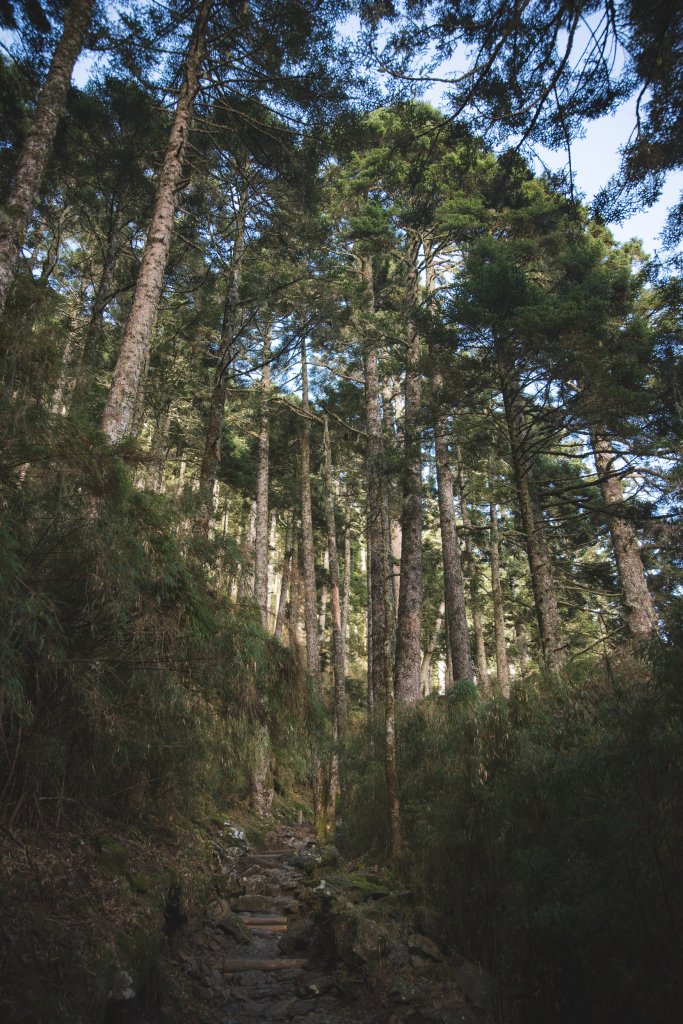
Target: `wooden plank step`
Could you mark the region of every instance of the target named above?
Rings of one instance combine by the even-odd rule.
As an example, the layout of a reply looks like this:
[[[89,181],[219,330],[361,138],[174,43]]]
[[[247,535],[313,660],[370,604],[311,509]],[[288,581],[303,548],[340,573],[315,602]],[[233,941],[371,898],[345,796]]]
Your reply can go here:
[[[224,961],[222,967],[223,973],[236,973],[248,971],[263,971],[267,972],[303,968],[306,964],[308,960],[301,958],[279,958],[262,960],[254,959],[233,959]]]
[[[270,853],[248,854],[245,856],[253,863],[262,866],[269,866],[288,855],[286,851],[275,853]]]
[[[275,924],[255,924],[247,923],[247,927],[252,931],[256,931],[266,933],[283,933],[287,931],[287,925]]]
[[[263,925],[287,925],[289,919],[285,916],[275,914],[271,915],[266,914],[260,915],[255,914],[253,915],[243,913],[238,915],[246,926]]]

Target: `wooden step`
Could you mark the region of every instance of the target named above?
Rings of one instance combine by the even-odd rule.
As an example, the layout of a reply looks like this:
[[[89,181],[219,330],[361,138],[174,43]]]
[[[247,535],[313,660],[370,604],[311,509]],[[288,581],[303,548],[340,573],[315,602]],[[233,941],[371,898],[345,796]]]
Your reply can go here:
[[[252,915],[245,913],[240,913],[240,920],[244,922],[247,928],[253,928],[257,925],[283,925],[287,926],[289,918],[281,918],[280,914],[276,913],[256,913]]]
[[[271,866],[278,861],[282,860],[287,854],[286,850],[278,853],[271,853],[249,854],[245,856],[254,864],[262,867]]]
[[[224,961],[222,967],[223,973],[236,973],[250,971],[261,971],[268,972],[303,968],[306,964],[308,960],[300,958],[278,958],[276,959],[233,959]]]
[[[283,933],[287,931],[287,925],[275,924],[257,924],[247,923],[247,926],[250,930],[265,933]]]

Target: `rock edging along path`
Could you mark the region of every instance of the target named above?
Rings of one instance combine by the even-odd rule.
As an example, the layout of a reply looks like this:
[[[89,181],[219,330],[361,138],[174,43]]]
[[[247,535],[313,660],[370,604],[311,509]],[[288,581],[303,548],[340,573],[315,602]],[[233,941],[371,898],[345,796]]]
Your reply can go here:
[[[277,827],[270,837],[274,848],[254,854],[245,847],[222,885],[223,896],[212,901],[199,922],[189,929],[173,955],[174,972],[185,974],[183,1008],[163,1012],[163,1020],[187,1024],[244,1024],[278,1022],[299,1024],[472,1024],[494,1019],[471,1004],[449,975],[437,944],[401,926],[405,941],[396,941],[388,923],[379,922],[345,901],[345,893],[355,885],[334,866],[334,853],[320,852],[303,829]],[[393,894],[369,881],[359,898],[371,900]],[[336,913],[339,893],[348,912]],[[327,853],[329,868],[320,867]]]

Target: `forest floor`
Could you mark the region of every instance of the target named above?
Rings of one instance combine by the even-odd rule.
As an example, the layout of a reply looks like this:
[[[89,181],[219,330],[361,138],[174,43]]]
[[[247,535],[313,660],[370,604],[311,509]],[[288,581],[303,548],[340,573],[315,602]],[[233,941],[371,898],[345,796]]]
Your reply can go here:
[[[341,864],[335,849],[316,844],[308,828],[279,825],[252,851],[241,828],[216,819],[208,823],[151,822],[144,826],[108,826],[107,832],[55,826],[0,833],[0,1018],[10,1024],[256,1024],[464,1024],[482,1024],[497,1019],[492,979],[444,947],[426,909],[413,907],[412,897],[378,868]]]

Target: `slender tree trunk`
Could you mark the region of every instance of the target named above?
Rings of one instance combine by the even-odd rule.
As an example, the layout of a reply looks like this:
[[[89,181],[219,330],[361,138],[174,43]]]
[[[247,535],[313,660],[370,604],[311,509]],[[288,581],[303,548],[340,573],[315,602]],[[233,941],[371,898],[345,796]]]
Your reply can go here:
[[[429,685],[430,681],[433,656],[442,631],[444,627],[445,603],[443,600],[440,605],[435,623],[422,658],[421,667],[421,693],[424,698],[430,691]]]
[[[389,574],[387,584],[387,592],[392,614],[392,651],[395,651],[397,617],[400,593],[400,569],[402,550],[401,521],[394,516],[392,511],[394,503],[392,499],[394,487],[388,479],[385,486],[388,519],[389,557]],[[396,436],[398,418],[403,416],[403,407],[398,415],[395,406],[402,403],[394,397],[395,383],[390,377],[382,387],[382,400],[383,420],[385,431],[393,440]]]
[[[449,626],[447,613],[444,617],[444,626],[446,638],[446,653],[444,679],[444,689],[447,690],[454,685],[454,681],[455,683],[452,661],[451,646],[449,638]]]
[[[112,296],[117,260],[121,245],[124,220],[121,211],[117,210],[112,213],[106,245],[103,256],[102,270],[94,298],[88,322],[85,330],[79,363],[76,373],[73,394],[74,405],[78,405],[82,400],[96,362],[97,343],[104,315]]]
[[[314,546],[310,476],[311,431],[306,343],[302,340],[302,410],[304,414],[301,436],[301,482],[302,534],[302,550],[304,593],[304,616],[306,635],[308,669],[314,679],[319,680],[320,674],[320,659]]]
[[[52,149],[58,123],[63,112],[74,66],[82,47],[86,31],[90,21],[94,4],[93,0],[71,0],[65,12],[62,34],[55,50],[48,74],[39,97],[33,122],[26,136],[18,162],[13,184],[0,216],[0,317],[4,309],[9,291],[15,275],[17,263]]]
[[[366,589],[367,593],[366,602],[366,640],[367,662],[367,709],[369,715],[378,697],[378,693],[375,686],[375,679],[373,675],[373,667],[377,662],[377,657],[373,642],[373,601],[371,567],[371,547],[370,524],[373,513],[368,499],[366,510],[366,551],[367,555],[366,562],[366,578],[367,584]]]
[[[256,726],[253,741],[253,758],[251,770],[251,806],[256,813],[263,817],[269,815],[274,795],[273,778],[271,764],[271,748],[270,731],[266,722],[258,722]]]
[[[212,0],[203,0],[199,9],[183,66],[183,78],[167,147],[130,312],[100,427],[112,443],[118,443],[130,430],[135,401],[143,375],[162,290],[177,204],[177,194],[182,178],[183,168],[204,51],[206,27]]]
[[[495,503],[490,504],[490,543],[492,592],[494,615],[494,626],[496,649],[497,688],[502,695],[507,698],[510,692],[510,681],[505,624],[504,605],[500,569],[499,533],[498,529],[497,508]]]
[[[520,406],[519,387],[497,341],[496,350],[514,473],[522,524],[526,539],[526,545],[542,650],[546,667],[552,672],[560,672],[564,666],[565,660],[563,633],[545,528],[538,504],[528,450],[523,410]]]
[[[307,349],[305,340],[302,336],[301,352],[302,370],[302,402],[303,422],[300,445],[301,455],[301,482],[302,551],[304,594],[304,615],[308,671],[313,678],[316,689],[320,694],[320,651],[319,642],[311,491],[310,478],[311,425],[308,386]],[[312,784],[314,821],[320,838],[327,832],[328,823],[325,819],[325,803],[323,795],[323,781],[322,768],[314,739],[312,749]]]
[[[239,593],[242,598],[247,598],[253,596],[254,581],[253,579],[254,551],[256,527],[256,501],[254,500],[249,503],[249,513],[245,538],[243,549],[244,559],[239,584]]]
[[[240,295],[246,239],[246,212],[248,191],[245,183],[239,197],[235,225],[235,235],[228,274],[221,331],[221,339],[207,422],[204,448],[199,478],[199,507],[196,528],[200,535],[207,536],[213,512],[213,493],[221,462],[221,441],[230,368],[237,354],[238,319]]]
[[[395,711],[396,699],[392,655],[391,607],[389,602],[385,600],[384,663],[385,676],[384,683],[385,724],[385,773],[390,831],[390,850],[392,857],[398,858],[402,851],[402,841],[399,782]],[[387,579],[389,567],[389,538],[384,536],[382,546],[384,557],[384,574]]]
[[[528,645],[525,622],[518,618],[515,621],[515,627],[517,651],[519,662],[520,673],[523,678],[528,669],[529,661]]]
[[[444,589],[448,623],[448,642],[454,679],[472,679],[474,674],[470,650],[469,632],[466,614],[464,586],[460,545],[455,519],[454,493],[450,454],[447,442],[447,421],[439,409],[435,417],[434,428],[439,508],[444,570]],[[440,371],[436,371],[433,377],[437,404],[440,405],[442,384]]]
[[[329,588],[328,584],[329,570],[329,552],[326,548],[323,555],[323,569],[324,573],[320,596],[319,627],[319,634],[321,639],[321,643],[324,644],[325,632],[327,624],[327,612],[329,596]]]
[[[340,594],[339,563],[336,535],[335,498],[331,450],[327,415],[324,421],[323,443],[324,461],[325,506],[329,560],[330,586],[330,601],[334,686],[334,704],[339,738],[343,738],[346,728],[345,660],[344,655],[344,642],[342,628],[342,608]]]
[[[402,545],[395,670],[396,696],[401,700],[411,702],[420,698],[420,652],[422,596],[422,535],[423,521],[421,432],[420,423],[422,396],[420,365],[421,346],[419,334],[413,320],[414,310],[418,303],[418,268],[419,238],[409,229],[406,244],[406,274],[405,301],[407,316],[407,358],[405,386],[403,493],[403,501],[401,523]]]
[[[299,630],[301,618],[301,594],[300,555],[298,529],[298,524],[293,521],[292,552],[290,562],[290,579],[289,586],[290,594],[287,619],[288,633],[288,643],[290,648],[297,650],[301,647],[301,640]]]
[[[631,524],[621,514],[624,499],[622,483],[615,469],[616,456],[606,435],[593,430],[591,439],[600,487],[612,541],[622,593],[627,630],[633,639],[642,640],[651,635],[657,628],[656,614],[648,588],[637,538]]]
[[[263,343],[263,368],[261,382],[261,403],[257,463],[256,509],[254,575],[254,598],[261,612],[264,629],[268,629],[268,568],[269,536],[269,420],[268,404],[270,387],[270,325],[266,325]]]
[[[339,564],[336,535],[335,492],[328,421],[325,415],[323,429],[323,466],[328,559],[330,582],[330,607],[334,693],[333,730],[333,746],[328,794],[327,817],[330,828],[336,819],[336,801],[339,785],[339,765],[338,740],[344,736],[346,729],[346,705],[344,644],[342,628],[342,610],[340,593]]]
[[[348,525],[344,532],[344,577],[342,599],[342,617],[341,621],[342,637],[344,660],[344,677],[345,679],[348,671],[349,641],[349,619],[350,603],[351,581],[351,542]]]
[[[284,551],[282,574],[280,593],[275,624],[274,635],[277,639],[281,639],[285,618],[291,574],[293,551],[293,516],[287,518],[285,526]]]
[[[165,489],[164,479],[168,447],[168,437],[172,415],[172,404],[170,399],[166,404],[162,415],[157,424],[151,447],[151,470],[150,474],[152,489],[157,493],[163,493]]]
[[[471,523],[468,509],[463,466],[459,450],[457,457],[458,475],[458,480],[467,567],[470,586],[472,623],[475,643],[475,652],[477,676],[479,685],[486,694],[490,692],[491,686],[485,646],[481,597],[478,580],[476,560],[471,535]]]
[[[385,504],[385,470],[380,403],[379,358],[375,339],[369,334],[365,344],[365,391],[367,446],[366,450],[368,487],[367,496],[368,578],[368,702],[370,707],[384,691],[385,679],[385,644],[387,589],[387,559],[384,547],[385,542],[383,516]],[[374,313],[374,291],[372,260],[364,256],[362,267],[363,280],[366,287],[367,313]]]

